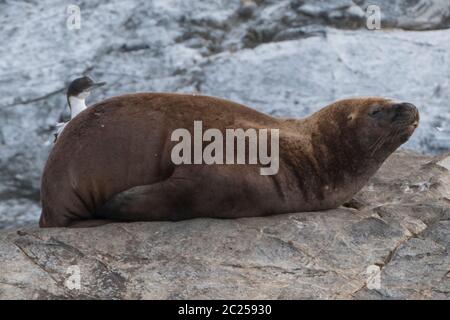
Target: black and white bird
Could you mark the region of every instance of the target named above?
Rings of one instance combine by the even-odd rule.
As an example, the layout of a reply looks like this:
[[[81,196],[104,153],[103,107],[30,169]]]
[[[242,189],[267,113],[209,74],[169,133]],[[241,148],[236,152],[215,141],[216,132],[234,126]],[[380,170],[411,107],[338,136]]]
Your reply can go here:
[[[78,78],[72,81],[69,86],[67,92],[67,100],[71,114],[71,120],[75,118],[78,114],[87,108],[85,101],[87,97],[91,94],[91,90],[102,86],[107,83],[103,82],[95,83],[90,77],[84,76],[85,77]],[[55,135],[55,143],[58,136],[61,134],[65,127],[70,121],[70,119],[68,122],[56,123],[57,131],[54,135]]]

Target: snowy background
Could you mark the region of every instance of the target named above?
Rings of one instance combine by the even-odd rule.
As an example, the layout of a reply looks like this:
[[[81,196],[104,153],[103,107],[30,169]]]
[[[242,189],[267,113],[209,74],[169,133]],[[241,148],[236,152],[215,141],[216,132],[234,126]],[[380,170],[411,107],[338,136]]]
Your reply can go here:
[[[50,148],[55,123],[68,117],[65,90],[70,80],[84,74],[109,84],[90,96],[89,104],[110,96],[139,91],[195,92],[227,98],[274,115],[302,117],[337,99],[365,95],[391,97],[417,104],[421,113],[421,125],[406,147],[426,153],[440,153],[450,150],[450,0],[253,0],[235,0],[49,1],[22,1],[0,0],[0,228],[36,223],[40,212],[39,203],[40,175]],[[370,31],[366,27],[366,10],[368,5],[379,5],[382,15],[381,30]],[[81,8],[81,27],[78,31],[67,28],[68,8],[71,3]]]

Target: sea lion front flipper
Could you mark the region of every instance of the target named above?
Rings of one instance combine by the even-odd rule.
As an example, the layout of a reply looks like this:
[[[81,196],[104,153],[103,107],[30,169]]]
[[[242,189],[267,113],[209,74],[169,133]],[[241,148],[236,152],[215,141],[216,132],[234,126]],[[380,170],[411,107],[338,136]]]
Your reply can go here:
[[[153,184],[134,187],[118,194],[112,198],[99,210],[95,214],[95,218],[100,219],[111,219],[115,221],[123,221],[127,222],[138,221],[147,221],[164,220],[173,221],[180,220],[177,214],[184,206],[182,190],[189,190],[189,185],[182,188],[174,182],[169,179],[164,181],[158,182]]]

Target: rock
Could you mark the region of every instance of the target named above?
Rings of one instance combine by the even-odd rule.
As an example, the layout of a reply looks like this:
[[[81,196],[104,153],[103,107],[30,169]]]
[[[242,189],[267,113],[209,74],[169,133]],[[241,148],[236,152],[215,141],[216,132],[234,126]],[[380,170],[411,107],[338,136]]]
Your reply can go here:
[[[310,1],[305,1],[296,9],[300,12],[310,16],[328,16],[331,12],[335,12],[341,10],[347,9],[354,5],[353,0],[347,0],[325,1],[314,1],[308,0]]]
[[[436,158],[435,163],[447,169],[448,170],[450,170],[450,157],[448,157],[445,153],[443,156],[439,157]]]
[[[450,189],[450,172],[438,163],[450,155],[435,158],[408,151],[400,151],[393,154],[355,199],[364,204],[358,210],[346,207],[320,212],[296,213],[260,218],[249,218],[233,220],[198,219],[179,222],[165,222],[114,224],[88,229],[48,229],[24,228],[0,232],[0,299],[63,299],[84,298],[105,299],[303,299],[313,298],[332,299],[342,298],[381,299],[450,299]]]
[[[248,19],[252,17],[254,13],[257,8],[258,7],[256,3],[250,0],[243,0],[245,1],[241,1],[241,5],[238,10],[238,14],[241,18],[246,19]]]
[[[3,200],[0,209],[0,229],[4,229],[8,228],[21,226],[28,225],[31,223],[35,223],[40,214],[41,210],[39,205],[39,201],[35,199],[30,199],[17,197]]]

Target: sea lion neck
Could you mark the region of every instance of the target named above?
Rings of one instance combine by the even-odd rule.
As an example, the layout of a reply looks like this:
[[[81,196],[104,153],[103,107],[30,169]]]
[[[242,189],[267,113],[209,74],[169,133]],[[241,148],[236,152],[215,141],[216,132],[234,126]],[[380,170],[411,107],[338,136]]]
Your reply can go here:
[[[353,126],[349,124],[345,113],[332,108],[325,108],[308,117],[292,121],[301,140],[309,140],[309,152],[316,161],[321,163],[325,169],[326,167],[330,175],[330,179],[337,182],[340,176],[350,176],[354,177],[360,173],[365,173],[372,170],[367,169],[376,164],[380,163],[379,155],[371,155],[368,146],[362,143],[361,136],[364,132],[363,128]]]

